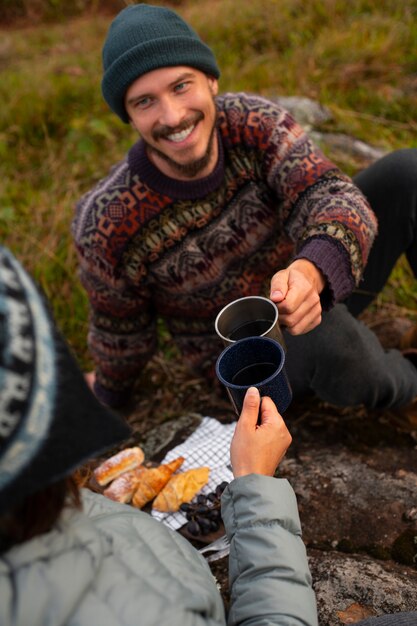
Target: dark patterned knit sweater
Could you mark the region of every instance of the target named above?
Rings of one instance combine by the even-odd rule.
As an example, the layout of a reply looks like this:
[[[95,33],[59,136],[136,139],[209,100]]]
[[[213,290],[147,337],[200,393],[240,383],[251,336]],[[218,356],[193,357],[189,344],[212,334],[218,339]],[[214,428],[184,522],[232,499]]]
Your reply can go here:
[[[346,297],[360,278],[376,229],[376,220],[365,199],[347,176],[343,174],[313,144],[287,111],[265,99],[244,94],[228,94],[217,98],[219,157],[215,170],[205,178],[193,181],[177,181],[162,174],[148,159],[143,142],[139,140],[120,164],[78,203],[73,232],[79,256],[81,277],[91,304],[89,347],[96,364],[96,393],[104,402],[115,406],[127,401],[133,383],[156,348],[156,318],[163,317],[184,358],[195,371],[208,373],[222,348],[214,332],[214,320],[219,310],[235,298],[258,294],[268,295],[271,276],[295,258],[308,258],[324,273],[328,286],[322,296],[324,309]]]

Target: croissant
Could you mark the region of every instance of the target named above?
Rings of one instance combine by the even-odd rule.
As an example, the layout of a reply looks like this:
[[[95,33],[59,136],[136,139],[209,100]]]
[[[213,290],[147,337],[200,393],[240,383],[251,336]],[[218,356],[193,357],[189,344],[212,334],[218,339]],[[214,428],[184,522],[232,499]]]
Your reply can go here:
[[[115,501],[123,503],[129,503],[139,483],[141,474],[148,470],[142,466],[124,473],[118,477],[104,490],[103,495]]]
[[[127,448],[121,451],[109,458],[97,467],[94,471],[94,475],[99,485],[104,486],[125,472],[133,469],[142,464],[144,460],[144,451],[139,447],[133,447],[131,448]]]
[[[155,468],[148,469],[140,475],[139,483],[132,499],[132,503],[136,508],[141,508],[148,502],[154,498],[168,482],[175,471],[181,466],[184,461],[184,457],[179,457],[168,463]]]
[[[208,481],[209,477],[209,467],[202,467],[200,468],[192,469],[172,477],[162,491],[158,495],[154,501],[153,505],[153,509],[163,512],[174,512],[178,511],[181,504],[185,502],[189,502]]]

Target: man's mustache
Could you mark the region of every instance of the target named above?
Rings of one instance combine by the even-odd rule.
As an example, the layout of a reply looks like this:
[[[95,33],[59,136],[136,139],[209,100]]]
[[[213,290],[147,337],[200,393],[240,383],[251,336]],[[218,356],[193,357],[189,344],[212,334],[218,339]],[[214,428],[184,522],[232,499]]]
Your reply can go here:
[[[172,127],[165,125],[159,126],[153,130],[152,135],[153,139],[157,140],[161,138],[166,138],[170,135],[180,132],[199,122],[204,118],[204,114],[201,112],[196,112],[194,115],[182,121],[178,126]]]

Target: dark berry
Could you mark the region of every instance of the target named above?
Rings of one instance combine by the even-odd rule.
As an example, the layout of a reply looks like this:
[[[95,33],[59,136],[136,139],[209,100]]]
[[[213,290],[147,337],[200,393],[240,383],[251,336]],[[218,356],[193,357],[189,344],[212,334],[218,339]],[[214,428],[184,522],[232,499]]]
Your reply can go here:
[[[217,499],[219,499],[221,496],[222,492],[219,486],[217,486],[215,491]]]
[[[208,534],[211,530],[211,522],[207,518],[203,518],[199,517],[197,521],[201,529],[202,534]]]
[[[210,509],[205,505],[204,505],[197,507],[194,512],[197,515],[204,515],[208,513]]]
[[[197,536],[201,534],[201,529],[200,525],[197,521],[193,520],[189,521],[186,527],[187,531],[193,536]]]

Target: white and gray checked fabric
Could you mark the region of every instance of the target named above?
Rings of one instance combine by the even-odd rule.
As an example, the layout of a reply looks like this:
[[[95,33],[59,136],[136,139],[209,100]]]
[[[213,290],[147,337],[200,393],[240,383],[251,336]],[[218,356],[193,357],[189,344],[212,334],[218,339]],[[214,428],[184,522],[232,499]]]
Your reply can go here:
[[[209,417],[204,417],[201,423],[194,433],[184,442],[168,452],[162,463],[168,463],[179,456],[183,456],[185,460],[179,471],[180,472],[199,467],[206,466],[210,468],[209,480],[206,486],[202,489],[200,493],[208,493],[224,480],[230,482],[233,478],[230,463],[230,443],[237,423],[222,424],[216,419]],[[175,513],[163,513],[152,510],[153,517],[175,530],[182,526],[187,520],[181,512]]]

